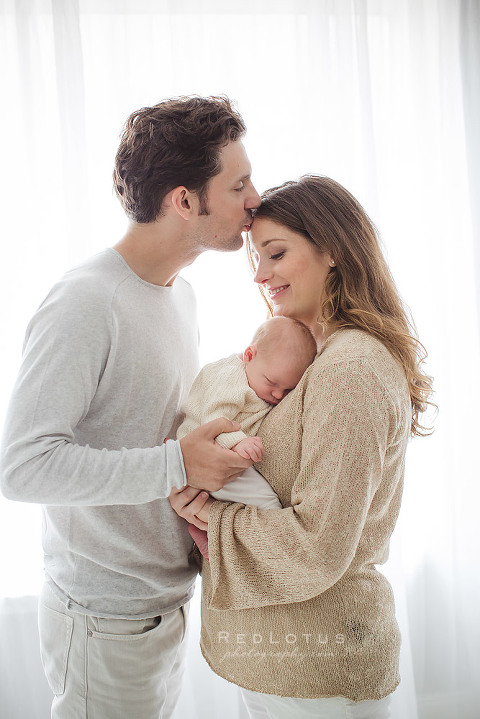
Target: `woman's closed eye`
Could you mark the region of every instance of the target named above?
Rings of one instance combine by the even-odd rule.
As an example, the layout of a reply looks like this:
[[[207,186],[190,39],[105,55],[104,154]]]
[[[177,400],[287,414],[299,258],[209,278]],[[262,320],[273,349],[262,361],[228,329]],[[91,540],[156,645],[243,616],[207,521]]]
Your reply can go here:
[[[281,251],[269,257],[273,260],[278,260],[282,258],[284,256],[285,252],[286,251]]]

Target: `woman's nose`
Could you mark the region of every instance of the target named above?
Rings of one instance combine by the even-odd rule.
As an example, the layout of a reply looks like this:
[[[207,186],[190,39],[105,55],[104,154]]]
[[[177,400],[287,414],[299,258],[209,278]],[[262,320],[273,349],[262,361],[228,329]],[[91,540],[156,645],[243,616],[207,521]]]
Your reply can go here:
[[[262,284],[266,283],[271,276],[271,273],[263,266],[261,262],[258,263],[254,277],[254,282],[258,284]]]

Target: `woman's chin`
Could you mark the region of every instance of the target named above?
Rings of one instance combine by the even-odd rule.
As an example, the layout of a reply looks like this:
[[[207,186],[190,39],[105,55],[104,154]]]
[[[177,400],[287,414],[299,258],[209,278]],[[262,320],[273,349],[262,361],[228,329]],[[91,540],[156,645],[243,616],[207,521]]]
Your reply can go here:
[[[279,304],[274,306],[273,312],[273,316],[280,316],[295,319],[302,320],[295,311],[284,304]]]

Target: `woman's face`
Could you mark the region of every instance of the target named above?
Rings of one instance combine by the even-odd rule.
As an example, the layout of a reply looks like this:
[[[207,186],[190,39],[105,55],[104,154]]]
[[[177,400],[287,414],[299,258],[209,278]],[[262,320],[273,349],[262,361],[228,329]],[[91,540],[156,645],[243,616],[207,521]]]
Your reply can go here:
[[[251,240],[256,267],[255,282],[264,286],[274,306],[274,314],[291,317],[300,320],[313,330],[319,317],[322,297],[327,276],[332,267],[332,258],[328,252],[321,251],[311,242],[299,234],[269,219],[259,218],[254,220],[251,232]]]

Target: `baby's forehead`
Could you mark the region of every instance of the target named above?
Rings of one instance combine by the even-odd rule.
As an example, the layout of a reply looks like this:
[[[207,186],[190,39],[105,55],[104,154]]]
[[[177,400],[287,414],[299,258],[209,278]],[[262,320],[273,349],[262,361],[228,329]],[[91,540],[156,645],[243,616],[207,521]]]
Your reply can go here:
[[[290,367],[286,362],[281,365],[274,366],[271,372],[269,372],[269,381],[278,387],[282,388],[284,390],[290,390],[296,387],[302,377],[304,368],[300,369],[294,364],[290,364]]]
[[[271,372],[271,379],[277,384],[282,384],[287,387],[294,386],[298,383],[310,361],[309,355],[301,347],[295,348],[289,346],[288,351],[279,344],[274,352],[269,351],[266,358]]]
[[[274,369],[274,375],[277,383],[286,385],[287,386],[297,384],[300,379],[301,379],[303,372],[298,365],[282,360]]]

